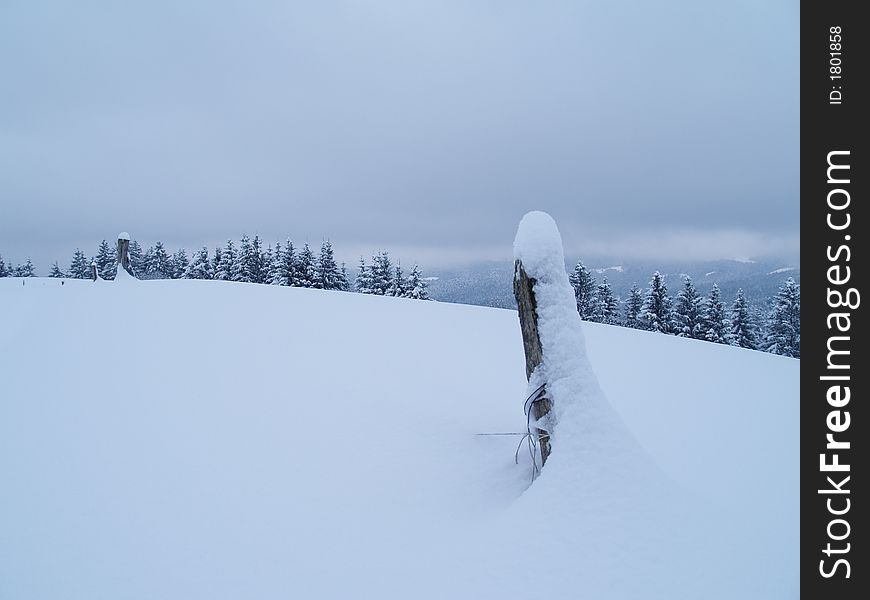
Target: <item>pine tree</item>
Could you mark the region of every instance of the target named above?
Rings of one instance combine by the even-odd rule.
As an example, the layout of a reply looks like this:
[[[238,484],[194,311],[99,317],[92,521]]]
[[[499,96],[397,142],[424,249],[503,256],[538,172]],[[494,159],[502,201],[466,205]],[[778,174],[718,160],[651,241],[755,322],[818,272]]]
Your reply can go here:
[[[111,247],[106,240],[102,240],[98,247],[98,251],[94,259],[96,263],[99,276],[105,280],[113,280],[116,275],[117,259],[116,250]]]
[[[141,246],[136,240],[131,240],[128,250],[128,255],[129,263],[134,275],[138,278],[143,278],[146,274],[146,267],[143,252]]]
[[[356,292],[364,294],[373,294],[372,266],[366,265],[364,258],[362,256],[360,259],[358,273],[355,280],[354,287]]]
[[[640,329],[641,325],[639,318],[643,308],[643,290],[639,288],[636,284],[632,284],[629,292],[629,296],[626,303],[624,323],[626,327]]]
[[[262,242],[257,234],[252,241],[250,270],[252,282],[260,284],[265,283],[268,277],[268,263],[263,252]]]
[[[143,259],[145,276],[139,278],[150,279],[167,279],[171,278],[173,272],[170,257],[162,242],[158,241],[154,246],[148,249]]]
[[[428,293],[428,286],[426,282],[422,277],[419,267],[415,264],[411,272],[407,278],[405,286],[406,290],[405,297],[421,300],[430,300]]]
[[[272,284],[272,264],[275,259],[274,253],[272,250],[272,244],[269,244],[265,252],[260,253],[260,283]]]
[[[207,246],[203,246],[200,250],[195,253],[191,261],[185,270],[184,277],[190,279],[194,279],[209,280],[213,278],[213,266],[209,259]]]
[[[35,270],[30,258],[28,258],[24,264],[19,264],[13,271],[12,276],[20,278],[27,277],[35,277]]]
[[[228,240],[225,248],[222,252],[216,249],[215,258],[218,262],[217,267],[216,265],[213,279],[217,280],[232,281],[234,272],[237,270],[236,263],[236,250],[232,240]]]
[[[49,276],[51,278],[66,278],[67,276],[59,267],[57,261],[55,261],[51,269]]]
[[[285,248],[282,253],[278,270],[278,285],[296,287],[300,285],[299,280],[299,258],[292,241],[288,238]]]
[[[306,241],[298,256],[297,277],[297,286],[308,288],[314,287],[316,278],[316,268],[314,255]]]
[[[595,303],[594,304],[595,309],[592,321],[608,324],[619,324],[619,300],[613,295],[611,286],[605,276],[600,284],[597,286]]]
[[[393,284],[393,268],[387,252],[382,252],[372,257],[373,262],[370,270],[371,282],[370,288],[372,293],[378,295],[388,295]]]
[[[596,294],[597,292],[595,280],[591,272],[583,265],[582,261],[578,261],[569,277],[569,281],[574,289],[577,309],[582,319],[587,320],[594,319]]]
[[[211,266],[212,279],[217,279],[216,275],[220,266],[222,262],[222,251],[221,247],[217,246],[214,251],[214,255],[212,259]]]
[[[757,349],[758,345],[758,340],[757,327],[753,322],[747,300],[742,289],[738,289],[736,297],[731,310],[731,344],[737,346],[749,349]]]
[[[171,273],[171,279],[179,279],[184,278],[189,265],[189,261],[185,250],[182,248],[175,252],[170,259]]]
[[[343,291],[348,291],[350,287],[349,281],[348,277],[346,264],[342,261],[339,273],[338,290]]]
[[[675,332],[678,336],[696,339],[703,339],[705,334],[702,322],[702,300],[696,290],[690,277],[685,275],[683,288],[679,293],[676,300],[674,310]]]
[[[721,295],[720,290],[717,284],[713,284],[710,295],[705,303],[702,323],[703,335],[701,339],[716,343],[725,344],[729,344],[729,335],[728,331],[729,327],[726,317],[724,306],[721,300]]]
[[[271,245],[267,254],[269,257],[268,271],[266,283],[272,285],[282,285],[282,267],[284,251],[280,242],[276,242],[274,251],[271,251]]]
[[[250,240],[247,235],[243,235],[240,241],[238,256],[234,264],[234,268],[232,272],[232,280],[237,282],[254,283],[254,273],[256,261],[254,254],[253,247]]]
[[[2,278],[10,276],[9,270],[7,268],[5,263],[4,262],[2,255],[0,255],[0,278]]]
[[[406,291],[406,282],[400,265],[397,261],[395,268],[395,274],[387,294],[388,295],[396,297],[405,297]]]
[[[91,277],[90,270],[90,262],[85,255],[79,248],[75,250],[69,269],[69,277],[73,279],[88,279]]]
[[[331,290],[341,289],[341,274],[335,260],[333,248],[330,241],[326,239],[321,246],[320,254],[316,270],[316,277],[314,286],[322,289]]]
[[[671,333],[673,329],[672,303],[662,276],[657,270],[653,276],[638,320],[642,329],[664,333]]]
[[[773,300],[773,305],[768,320],[768,328],[764,343],[764,349],[775,354],[796,358],[800,358],[800,286],[792,278],[788,278],[780,288]]]
[[[272,280],[272,267],[274,260],[274,252],[270,243],[264,252],[261,253],[261,272],[260,276],[261,280],[260,283],[265,284],[271,284]]]

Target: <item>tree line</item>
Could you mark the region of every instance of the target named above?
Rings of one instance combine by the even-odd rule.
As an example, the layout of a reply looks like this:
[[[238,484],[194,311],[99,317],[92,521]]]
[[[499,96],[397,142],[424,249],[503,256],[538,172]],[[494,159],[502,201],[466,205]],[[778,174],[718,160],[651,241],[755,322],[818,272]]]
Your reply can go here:
[[[646,289],[633,285],[626,300],[615,297],[606,278],[597,284],[591,271],[580,260],[568,277],[575,293],[577,309],[583,320],[616,325],[758,350],[800,359],[800,286],[789,277],[769,303],[769,310],[765,313],[749,305],[741,288],[728,308],[723,301],[718,285],[714,284],[709,296],[705,298],[698,293],[690,277],[684,276],[682,286],[675,299],[671,298],[663,277],[658,271],[654,273]]]
[[[278,243],[264,247],[259,236],[249,237],[245,234],[238,243],[229,239],[224,247],[217,247],[210,253],[206,245],[189,257],[183,248],[170,253],[160,240],[146,250],[135,240],[130,241],[128,256],[133,274],[140,279],[191,279],[216,280],[345,291],[428,300],[428,285],[416,263],[408,275],[404,275],[400,263],[393,264],[387,251],[374,254],[370,265],[361,257],[358,274],[352,287],[344,263],[338,264],[330,240],[323,241],[317,255],[306,242],[300,250],[289,238],[285,244]],[[68,268],[63,270],[56,260],[50,269],[49,278],[91,279],[94,264],[100,279],[113,280],[117,273],[116,248],[103,239],[91,259],[80,249],[75,250]],[[16,267],[6,264],[0,255],[0,277],[34,277],[36,273],[30,260]]]

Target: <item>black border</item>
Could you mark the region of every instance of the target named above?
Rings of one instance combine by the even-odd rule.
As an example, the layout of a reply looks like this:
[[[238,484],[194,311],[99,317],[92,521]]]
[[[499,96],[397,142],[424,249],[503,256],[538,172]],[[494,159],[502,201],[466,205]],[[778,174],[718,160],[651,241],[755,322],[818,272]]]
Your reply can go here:
[[[867,94],[866,79],[870,72],[866,49],[870,23],[858,16],[863,3],[818,1],[801,5],[801,258],[802,272],[801,435],[801,594],[807,598],[867,598],[870,591],[866,545],[870,542],[865,530],[868,495],[860,493],[858,488],[870,489],[862,456],[869,416],[863,405],[867,402],[866,363],[861,364],[862,349],[867,343],[863,302],[870,302],[870,297],[861,298],[861,305],[851,312],[850,351],[851,400],[847,407],[851,420],[848,430],[836,437],[852,442],[850,450],[841,453],[840,461],[849,463],[851,509],[845,517],[850,522],[849,553],[840,555],[850,561],[850,576],[847,580],[842,564],[834,577],[824,578],[820,573],[820,559],[832,566],[833,561],[822,552],[828,542],[827,525],[832,518],[826,506],[827,496],[818,491],[828,486],[825,476],[837,474],[820,472],[819,455],[825,451],[829,407],[825,395],[830,383],[818,379],[827,372],[828,336],[827,314],[843,310],[829,308],[827,298],[829,266],[828,245],[834,249],[847,242],[851,249],[851,261],[837,261],[851,267],[851,280],[839,289],[854,287],[865,292],[864,273],[867,269],[864,236],[870,233],[867,223],[868,162],[866,122],[870,121],[870,99]],[[835,187],[827,182],[828,152],[848,149],[851,178],[849,183],[851,224],[848,231],[834,231],[827,226],[827,193]],[[830,27],[842,27],[842,81],[830,79]],[[831,104],[829,94],[839,84],[843,93],[842,104]],[[843,240],[848,232],[850,241]]]

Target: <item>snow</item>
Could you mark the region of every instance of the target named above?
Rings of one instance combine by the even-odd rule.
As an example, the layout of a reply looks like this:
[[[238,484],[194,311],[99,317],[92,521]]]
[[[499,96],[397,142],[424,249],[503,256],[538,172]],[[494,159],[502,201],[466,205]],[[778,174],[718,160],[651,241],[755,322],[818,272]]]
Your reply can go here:
[[[117,240],[125,240],[129,241],[131,239],[130,234],[125,231],[123,231],[118,234]]]
[[[116,275],[113,281],[122,284],[126,284],[130,282],[135,282],[139,280],[134,277],[118,263],[116,271]]]
[[[772,275],[786,272],[793,271],[796,269],[794,267],[782,267],[769,272],[770,273],[767,274]]]
[[[531,487],[529,459],[513,465],[517,437],[474,434],[524,431],[524,361],[515,311],[305,289],[195,280],[143,281],[127,286],[37,278],[26,283],[0,279],[0,308],[9,318],[0,332],[0,596],[4,598],[430,598],[791,598],[798,594],[798,361],[736,348],[597,324],[541,332],[549,347],[578,350],[575,364],[590,368],[580,375],[566,374],[552,456]],[[523,262],[537,273],[553,261],[523,248]],[[555,233],[544,219],[531,219],[532,237]],[[565,291],[553,270],[554,304]]]

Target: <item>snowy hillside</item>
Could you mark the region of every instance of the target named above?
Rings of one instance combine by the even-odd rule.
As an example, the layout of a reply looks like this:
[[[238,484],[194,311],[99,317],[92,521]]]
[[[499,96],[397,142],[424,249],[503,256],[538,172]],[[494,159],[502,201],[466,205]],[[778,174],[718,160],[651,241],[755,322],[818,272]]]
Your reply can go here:
[[[613,422],[591,421],[555,442],[549,463],[531,486],[528,456],[513,464],[518,437],[475,434],[525,431],[524,355],[515,311],[295,288],[191,280],[106,282],[4,279],[0,281],[0,310],[6,318],[0,333],[0,599],[197,598],[591,598],[794,598],[798,592],[798,361],[743,349],[584,322],[588,358],[613,412]]]

